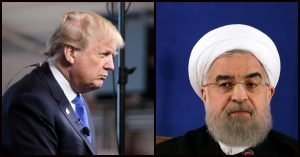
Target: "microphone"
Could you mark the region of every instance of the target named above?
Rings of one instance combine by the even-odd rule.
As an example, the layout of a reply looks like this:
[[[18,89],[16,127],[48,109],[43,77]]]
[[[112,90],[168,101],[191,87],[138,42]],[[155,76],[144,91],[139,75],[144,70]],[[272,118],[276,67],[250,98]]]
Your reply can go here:
[[[88,127],[83,127],[82,131],[84,135],[85,134],[86,136],[90,136],[90,129],[89,131]]]
[[[251,156],[249,155],[254,155],[254,154],[253,150],[249,149],[246,149],[242,154],[246,156],[248,155]]]

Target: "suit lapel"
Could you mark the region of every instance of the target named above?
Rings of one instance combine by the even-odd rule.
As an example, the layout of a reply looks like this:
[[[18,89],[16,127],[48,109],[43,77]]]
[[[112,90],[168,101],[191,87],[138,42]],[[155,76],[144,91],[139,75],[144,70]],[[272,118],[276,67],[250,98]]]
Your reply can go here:
[[[92,136],[92,142],[95,149],[96,149],[96,143],[95,141],[96,139],[94,125],[93,119],[91,115],[91,113],[89,109],[89,107],[86,102],[84,99],[84,101],[85,105],[88,118],[89,128],[90,126],[89,130],[90,128],[90,132]]]
[[[61,101],[59,105],[61,112],[63,112],[63,113],[73,127],[80,136],[84,141],[95,156],[96,152],[95,148],[89,141],[82,132],[81,129],[82,131],[82,126],[79,122],[71,106],[67,100],[62,100],[64,101]],[[69,110],[69,114],[65,111],[68,110]]]
[[[63,92],[50,70],[48,63],[47,62],[43,64],[41,68],[42,68],[41,73],[43,73],[42,75],[47,81],[47,83],[51,91],[54,98],[58,101],[58,105],[61,111],[73,127],[80,136],[84,141],[87,145],[88,147],[94,155],[96,154],[96,150],[95,148],[89,141],[82,132],[82,127],[78,121],[78,120],[71,106]],[[89,113],[89,122],[91,118]]]

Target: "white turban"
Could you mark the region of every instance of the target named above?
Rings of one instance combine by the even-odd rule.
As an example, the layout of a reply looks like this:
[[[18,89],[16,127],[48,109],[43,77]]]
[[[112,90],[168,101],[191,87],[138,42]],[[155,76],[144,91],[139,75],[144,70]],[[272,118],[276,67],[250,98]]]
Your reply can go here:
[[[266,71],[271,85],[275,88],[279,80],[280,70],[280,60],[278,52],[276,47],[272,40],[265,34],[257,29],[250,26],[245,25],[241,24],[232,24],[217,28],[207,33],[197,42],[192,51],[189,60],[189,64],[188,68],[189,74],[189,79],[192,86],[197,95],[200,96],[199,92],[199,88],[202,84],[204,79],[204,75],[206,74],[214,60],[223,53],[234,49],[238,49],[250,51],[261,63]]]

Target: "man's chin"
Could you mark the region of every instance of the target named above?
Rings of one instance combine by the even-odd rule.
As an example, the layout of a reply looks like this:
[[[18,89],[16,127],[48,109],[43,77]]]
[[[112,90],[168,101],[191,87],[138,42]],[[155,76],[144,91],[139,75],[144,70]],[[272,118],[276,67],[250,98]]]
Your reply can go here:
[[[85,93],[93,91],[98,89],[102,87],[103,86],[103,82],[99,82],[91,84],[82,91],[82,93]]]
[[[210,133],[217,141],[221,141],[226,144],[233,146],[250,146],[248,145],[254,146],[261,142],[267,135],[270,129],[266,123],[265,125],[267,126],[263,126],[256,121],[246,116],[240,116],[238,117],[230,118],[230,121],[228,118],[228,121],[222,124],[218,123],[220,124],[212,123],[208,124],[208,128]]]
[[[94,90],[98,89],[102,87],[104,82],[103,80],[97,80],[92,86],[93,90]]]

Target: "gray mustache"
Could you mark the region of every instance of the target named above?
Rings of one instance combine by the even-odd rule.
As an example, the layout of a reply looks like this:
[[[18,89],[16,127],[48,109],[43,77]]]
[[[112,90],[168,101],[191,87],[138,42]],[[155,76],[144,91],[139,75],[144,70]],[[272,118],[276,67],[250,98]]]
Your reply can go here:
[[[256,112],[255,111],[254,108],[250,105],[246,103],[239,104],[237,103],[231,103],[233,104],[229,104],[225,109],[225,113],[229,114],[233,112],[248,112],[252,114]]]

